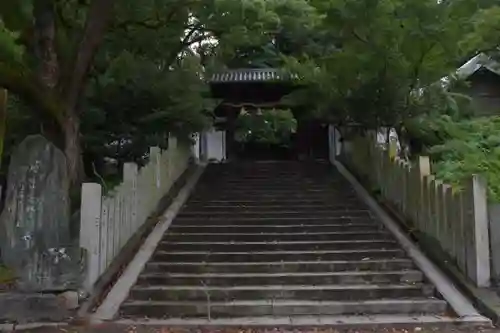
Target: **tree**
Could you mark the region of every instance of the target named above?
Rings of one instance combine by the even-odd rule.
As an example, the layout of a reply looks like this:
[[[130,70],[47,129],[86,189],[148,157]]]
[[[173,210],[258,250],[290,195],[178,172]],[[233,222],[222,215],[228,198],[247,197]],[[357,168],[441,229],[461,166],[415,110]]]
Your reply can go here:
[[[0,7],[0,87],[4,87],[31,105],[34,112],[44,114],[44,133],[64,148],[68,161],[69,174],[73,184],[78,184],[83,175],[82,169],[80,134],[81,118],[85,102],[84,94],[89,88],[87,84],[90,75],[94,78],[104,74],[108,66],[119,54],[118,50],[127,50],[136,57],[146,57],[162,71],[168,71],[181,55],[198,51],[203,63],[207,65],[211,55],[230,54],[239,47],[255,45],[272,39],[272,32],[283,26],[283,20],[289,25],[300,23],[292,18],[308,3],[304,0],[284,1],[244,0],[240,1],[224,0],[191,1],[175,0],[147,1],[115,0],[91,0],[88,6],[85,2],[74,0],[28,0],[21,3],[3,2]],[[105,50],[100,49],[104,40]],[[93,61],[97,54],[99,61]]]
[[[0,21],[2,22],[0,50],[0,86],[18,95],[24,100],[30,103],[35,112],[42,112],[46,114],[44,128],[51,138],[64,148],[67,159],[70,181],[74,184],[81,180],[83,175],[81,159],[79,107],[80,96],[85,87],[88,72],[94,56],[102,41],[112,14],[114,0],[92,0],[86,10],[77,1],[38,0],[19,3],[5,2],[0,5]],[[72,24],[66,24],[65,11],[70,7],[74,8]],[[71,40],[77,40],[76,45],[71,45]],[[81,39],[76,39],[77,34],[81,34]]]
[[[497,6],[488,6],[485,8],[481,8],[473,17],[473,29],[467,33],[461,43],[465,53],[469,55],[485,52],[497,58],[500,58],[500,53],[499,49],[500,43],[500,6],[496,5]]]
[[[120,163],[133,160],[139,163],[152,145],[164,147],[169,132],[184,139],[191,133],[200,131],[208,125],[209,112],[212,108],[207,86],[199,76],[200,66],[197,57],[188,56],[166,69],[160,70],[152,60],[135,56],[126,50],[115,58],[106,71],[93,82],[86,102],[85,111],[82,115],[82,131],[86,156],[90,157],[87,161],[87,169],[92,170],[92,163],[99,166],[105,157],[116,159]],[[100,172],[100,167],[95,168]]]
[[[308,86],[290,97],[295,103],[311,105],[321,117],[337,123],[357,123],[366,128],[375,128],[379,126],[393,126],[400,129],[405,120],[425,111],[425,108],[417,108],[415,103],[421,90],[440,79],[456,68],[462,53],[459,42],[472,26],[471,14],[477,10],[477,4],[473,1],[395,0],[363,1],[323,1],[317,0],[310,3],[320,12],[324,14],[323,19],[310,33],[318,37],[303,47],[304,54],[287,58],[288,67],[299,73]]]

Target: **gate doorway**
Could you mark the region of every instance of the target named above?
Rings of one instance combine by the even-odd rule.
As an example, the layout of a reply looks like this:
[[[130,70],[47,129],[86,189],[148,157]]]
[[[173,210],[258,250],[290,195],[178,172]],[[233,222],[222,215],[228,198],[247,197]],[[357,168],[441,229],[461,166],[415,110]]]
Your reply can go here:
[[[296,90],[302,88],[302,84],[297,75],[291,74],[279,69],[265,68],[261,69],[233,69],[213,74],[209,81],[212,97],[220,100],[220,104],[214,109],[214,116],[221,121],[218,125],[226,134],[226,156],[228,160],[237,159],[278,160],[283,159],[328,159],[328,127],[317,119],[302,119],[308,112],[286,102],[283,98]],[[265,117],[256,117],[256,123],[261,122],[261,128],[267,129],[268,133],[262,133],[270,140],[262,140],[250,130],[242,133],[240,123],[247,116],[244,112],[262,113],[268,110],[290,110],[291,107],[295,125],[288,131],[280,131],[287,134],[276,139],[275,134],[277,133],[275,124],[265,124]],[[239,116],[243,111],[243,118]],[[274,131],[275,133],[271,135],[268,134]]]
[[[243,109],[236,120],[234,136],[233,155],[240,160],[289,160],[294,159],[294,154],[293,143],[297,127],[297,122],[290,110],[284,109],[269,109],[247,110]]]

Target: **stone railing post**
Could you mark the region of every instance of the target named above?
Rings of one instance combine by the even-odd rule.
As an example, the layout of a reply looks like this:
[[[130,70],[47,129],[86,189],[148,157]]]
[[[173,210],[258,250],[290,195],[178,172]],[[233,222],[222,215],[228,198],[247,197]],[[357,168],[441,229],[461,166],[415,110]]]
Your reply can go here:
[[[138,192],[138,165],[132,162],[124,163],[123,170],[123,180],[126,185],[128,190],[127,199],[127,214],[128,220],[127,226],[128,230],[127,234],[132,235],[137,229],[139,227],[138,222]]]
[[[154,170],[154,193],[156,194],[161,185],[161,162],[160,158],[161,156],[161,149],[158,147],[150,147],[150,163],[152,163]],[[156,199],[156,195],[155,196],[155,201]]]
[[[102,191],[101,185],[94,183],[85,183],[82,185],[81,200],[80,233],[80,247],[87,251],[86,260],[87,260],[86,264],[87,268],[84,283],[84,290],[91,291],[94,284],[100,276],[100,235],[101,213]]]
[[[472,241],[474,242],[473,258],[467,258],[471,265],[469,265],[469,275],[476,283],[480,287],[489,287],[491,275],[490,260],[490,245],[488,219],[487,186],[485,179],[477,175],[473,175],[471,182],[471,189],[473,200],[472,209],[473,207],[472,218],[473,224],[469,230],[472,231],[473,235]]]
[[[176,163],[177,163],[176,159],[177,155],[178,141],[176,137],[172,135],[169,135],[168,154],[168,174],[169,182],[172,182],[176,172]]]

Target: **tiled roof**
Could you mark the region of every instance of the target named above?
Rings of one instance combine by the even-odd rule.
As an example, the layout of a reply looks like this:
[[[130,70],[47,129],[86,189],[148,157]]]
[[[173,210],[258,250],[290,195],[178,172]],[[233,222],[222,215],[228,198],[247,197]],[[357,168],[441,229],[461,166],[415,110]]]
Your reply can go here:
[[[456,73],[459,78],[466,78],[470,76],[480,69],[485,68],[491,72],[500,75],[500,64],[494,60],[486,54],[480,53],[471,59],[458,69]]]
[[[229,82],[233,83],[238,82],[258,82],[281,81],[285,81],[298,78],[298,75],[291,75],[284,71],[276,69],[267,68],[265,69],[245,69],[227,70],[222,72],[218,72],[212,75],[209,81],[211,83],[220,83]]]

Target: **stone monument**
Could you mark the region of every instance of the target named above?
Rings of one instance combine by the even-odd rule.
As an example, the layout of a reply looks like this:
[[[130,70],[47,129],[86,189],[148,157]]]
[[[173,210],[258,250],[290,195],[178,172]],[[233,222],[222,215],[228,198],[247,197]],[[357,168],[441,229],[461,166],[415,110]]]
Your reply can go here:
[[[7,189],[4,208],[0,216],[0,243],[2,260],[10,268],[14,270],[18,279],[18,288],[27,291],[60,291],[70,289],[77,289],[80,283],[80,253],[77,239],[71,239],[70,228],[70,208],[66,162],[65,154],[41,135],[34,135],[26,138],[16,149],[12,155],[8,172]]]

